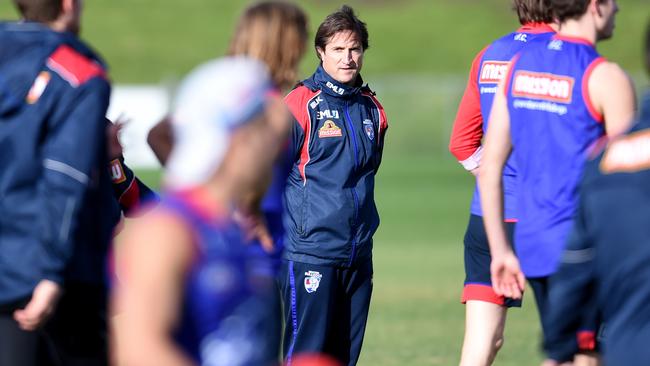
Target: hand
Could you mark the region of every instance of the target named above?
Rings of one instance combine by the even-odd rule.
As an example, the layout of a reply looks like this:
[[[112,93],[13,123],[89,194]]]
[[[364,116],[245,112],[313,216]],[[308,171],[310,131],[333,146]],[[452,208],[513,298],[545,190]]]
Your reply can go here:
[[[116,159],[123,155],[123,149],[119,139],[119,135],[124,127],[130,120],[122,115],[120,115],[115,122],[109,123],[107,127],[107,149],[109,161],[110,160]]]
[[[234,215],[234,220],[240,224],[244,229],[247,240],[251,240],[255,239],[260,242],[261,246],[266,252],[270,253],[274,250],[275,246],[273,239],[270,233],[265,219],[262,213],[258,211],[251,213],[245,213],[239,209]]]
[[[523,273],[520,268],[518,260],[512,251],[511,251],[497,255],[493,255],[491,265],[491,277],[494,291],[499,295],[515,299],[521,299],[525,285],[525,278]]]
[[[31,299],[25,308],[14,311],[14,318],[18,323],[21,329],[28,331],[32,331],[43,325],[46,320],[50,317],[54,310],[61,294],[61,287],[56,283],[49,280],[41,280],[34,289]]]

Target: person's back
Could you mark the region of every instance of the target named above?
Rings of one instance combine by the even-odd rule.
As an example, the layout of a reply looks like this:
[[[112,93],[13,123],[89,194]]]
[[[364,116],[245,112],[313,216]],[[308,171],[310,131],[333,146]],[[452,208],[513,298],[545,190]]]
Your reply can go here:
[[[64,263],[69,259],[71,236],[78,235],[78,223],[67,221],[85,197],[89,184],[96,181],[87,172],[96,171],[95,167],[105,166],[104,144],[105,135],[103,114],[107,106],[110,89],[104,75],[105,71],[99,60],[84,45],[68,34],[55,32],[38,23],[5,23],[0,26],[0,41],[3,45],[0,57],[1,86],[0,112],[1,126],[0,193],[2,210],[0,244],[6,262],[1,266],[2,290],[0,294],[0,303],[13,301],[30,293],[40,276],[54,276],[61,280]],[[77,145],[78,140],[96,142],[96,148],[86,151],[85,144]],[[34,262],[52,266],[41,271],[33,267]],[[68,252],[68,258],[56,258],[60,251]],[[94,88],[101,90],[96,93],[88,92]],[[62,143],[66,144],[66,149],[61,148]],[[65,123],[73,119],[76,123]]]
[[[206,209],[199,203],[204,197],[200,190],[195,192],[173,193],[164,196],[159,208],[176,217],[192,230],[194,238],[194,258],[185,278],[179,326],[175,332],[175,340],[196,362],[206,364],[226,362],[230,365],[269,365],[277,360],[277,351],[268,347],[276,341],[267,337],[266,328],[274,322],[272,309],[264,302],[268,292],[275,290],[273,283],[254,273],[261,259],[253,257],[248,253],[244,234],[239,226],[227,215],[228,211],[217,208]]]
[[[595,291],[597,295],[597,305],[605,323],[606,345],[604,349],[604,358],[607,365],[647,365],[650,360],[650,352],[646,346],[650,330],[650,289],[647,284],[650,272],[647,264],[650,260],[650,248],[646,245],[650,234],[650,196],[649,192],[650,182],[650,120],[633,128],[629,134],[608,143],[606,148],[585,165],[585,173],[580,186],[580,202],[573,231],[558,272],[552,279],[554,284],[550,296],[551,309],[549,320],[555,325],[545,345],[546,351],[555,352],[562,348],[575,326],[575,314],[572,310],[577,307]]]
[[[591,69],[603,61],[593,46],[588,41],[555,35],[551,40],[526,48],[513,63],[506,89],[510,119],[514,159],[519,167],[518,176],[519,221],[515,235],[515,246],[526,277],[542,277],[553,272],[571,225],[571,221],[577,199],[577,186],[589,145],[605,133],[602,118],[592,107],[586,89]]]

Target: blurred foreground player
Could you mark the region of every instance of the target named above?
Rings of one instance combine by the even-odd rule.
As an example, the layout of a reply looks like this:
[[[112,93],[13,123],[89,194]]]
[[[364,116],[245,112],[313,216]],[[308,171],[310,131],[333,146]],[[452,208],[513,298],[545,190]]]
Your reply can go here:
[[[281,99],[273,94],[273,86],[264,64],[241,56],[209,62],[199,67],[183,82],[171,120],[175,138],[165,177],[167,194],[156,208],[127,228],[124,234],[122,265],[124,270],[115,294],[114,311],[119,317],[115,327],[115,363],[129,365],[271,365],[277,363],[277,348],[272,347],[265,328],[274,316],[264,299],[274,288],[272,283],[254,274],[241,229],[232,219],[232,208],[264,192],[281,142],[268,120],[279,118],[287,122],[288,112]]]
[[[0,365],[106,364],[105,350],[100,334],[77,338],[77,325],[87,326],[91,333],[100,327],[104,314],[100,314],[104,292],[102,281],[105,277],[103,262],[113,228],[97,205],[103,198],[99,186],[108,175],[106,168],[106,127],[104,118],[110,95],[110,88],[102,61],[90,48],[78,39],[82,0],[14,0],[15,4],[26,21],[19,23],[1,23],[0,28],[0,186],[1,205],[0,233]],[[53,312],[64,283],[66,290],[64,299],[54,315],[54,320],[61,319],[72,304],[80,305],[73,297],[83,297],[83,307],[78,307],[75,323],[59,328],[51,322],[45,330],[39,329]]]
[[[495,293],[520,299],[524,286],[524,274],[533,289],[544,334],[548,333],[548,277],[555,272],[571,226],[577,202],[577,187],[589,146],[604,134],[614,136],[628,129],[635,111],[634,90],[628,77],[618,66],[603,59],[595,49],[595,42],[611,37],[618,8],[616,0],[551,0],[550,4],[559,23],[559,31],[550,40],[529,45],[513,58],[506,78],[500,83],[491,113],[479,183],[485,223],[492,257],[491,272]],[[511,151],[518,168],[517,180],[518,222],[514,237],[517,256],[509,244],[503,224],[502,197],[502,174],[504,165]],[[575,337],[570,357],[561,361],[571,361],[579,345],[582,349],[595,347],[595,334],[598,324],[596,310],[592,306],[579,309],[584,319],[580,334]],[[595,362],[595,355],[585,355],[586,362]]]
[[[513,56],[528,44],[549,39],[555,32],[552,27],[553,15],[545,0],[515,0],[514,5],[521,27],[514,32],[499,38],[479,52],[473,61],[468,83],[458,110],[450,140],[450,151],[468,171],[477,177],[480,171],[480,162],[482,151],[481,141],[487,129],[489,116],[498,82],[505,76],[508,63]],[[466,276],[461,300],[466,306],[465,334],[460,365],[478,366],[491,364],[502,346],[507,308],[521,306],[521,301],[495,294],[490,277],[490,264],[491,260],[487,238],[483,224],[479,193],[477,184],[470,209],[471,214],[464,239],[464,260]],[[503,176],[504,187],[505,223],[510,241],[517,220],[516,209],[516,167],[513,159],[508,159]]]
[[[604,363],[609,366],[640,366],[650,364],[650,349],[647,345],[650,334],[650,269],[648,265],[650,261],[650,187],[650,120],[646,119],[624,136],[610,141],[604,150],[597,153],[595,159],[587,163],[580,188],[580,200],[574,226],[557,273],[551,278],[552,284],[549,296],[549,322],[552,326],[546,338],[545,349],[549,357],[559,362],[563,360],[567,346],[580,326],[580,314],[574,310],[583,307],[596,295],[596,303],[606,325],[603,352]]]

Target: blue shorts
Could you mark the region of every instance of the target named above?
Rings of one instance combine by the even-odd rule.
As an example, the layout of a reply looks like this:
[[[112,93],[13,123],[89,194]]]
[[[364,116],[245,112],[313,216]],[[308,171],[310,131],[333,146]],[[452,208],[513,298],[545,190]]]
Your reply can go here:
[[[582,314],[580,326],[576,334],[575,343],[566,346],[573,348],[569,351],[574,354],[581,352],[593,352],[598,351],[598,341],[597,336],[602,325],[602,323],[595,303],[591,303],[581,310]],[[549,327],[553,325],[548,323],[548,310],[547,306],[549,293],[549,277],[539,277],[535,278],[526,278],[533,291],[537,305],[542,331],[545,336],[548,332]]]
[[[461,302],[465,303],[470,300],[475,300],[488,302],[508,307],[521,307],[521,300],[515,300],[498,295],[493,291],[490,272],[491,258],[487,236],[484,227],[482,217],[471,214],[464,239],[464,260],[466,277],[465,279]],[[506,227],[508,238],[512,244],[515,222],[506,222]]]

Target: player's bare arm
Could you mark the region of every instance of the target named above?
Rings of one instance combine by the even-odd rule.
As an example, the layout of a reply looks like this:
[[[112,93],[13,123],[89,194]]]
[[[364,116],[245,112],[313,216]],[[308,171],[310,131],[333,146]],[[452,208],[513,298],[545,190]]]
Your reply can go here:
[[[173,217],[155,209],[148,215],[125,230],[122,257],[118,264],[118,270],[123,269],[122,282],[118,287],[114,311],[117,315],[114,325],[117,343],[115,359],[119,365],[192,365],[191,361],[175,347],[169,335],[178,322],[181,295],[185,271],[191,263],[193,256],[191,243],[192,237],[186,227]]]
[[[502,174],[505,163],[512,149],[510,137],[510,122],[504,90],[504,84],[503,80],[499,85],[492,108],[482,161],[479,179],[479,188],[482,193],[481,202],[484,213],[483,217],[492,257],[491,271],[494,290],[498,294],[517,299],[521,298],[524,285],[524,277],[516,257],[509,244],[504,227]]]
[[[602,62],[595,66],[588,83],[588,89],[590,98],[597,112],[603,116],[606,132],[609,137],[613,137],[625,132],[630,128],[636,112],[636,97],[634,88],[630,79],[620,66],[615,63],[609,62]]]

